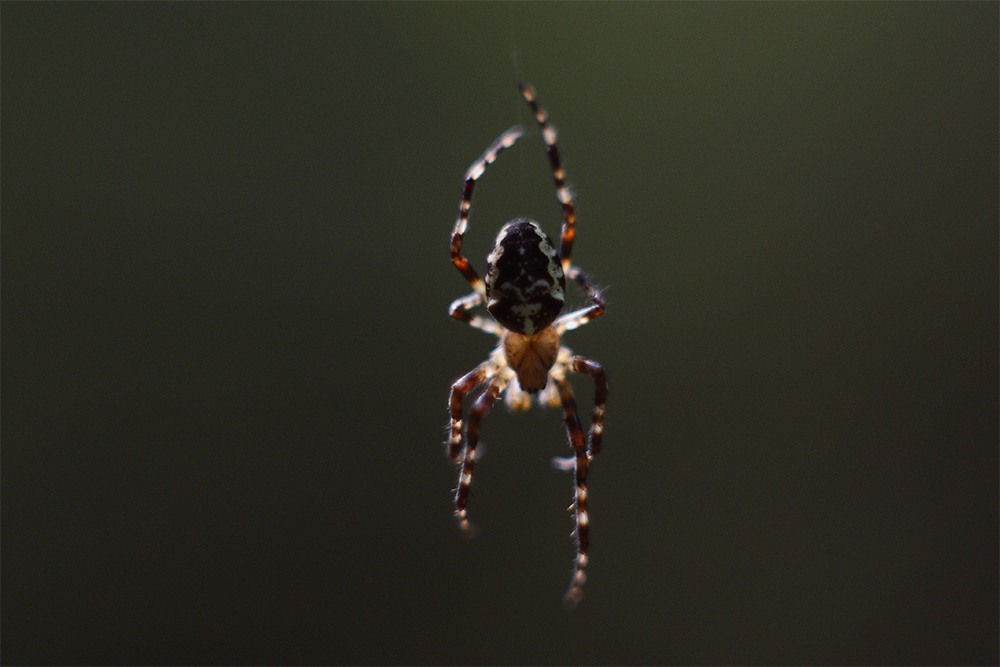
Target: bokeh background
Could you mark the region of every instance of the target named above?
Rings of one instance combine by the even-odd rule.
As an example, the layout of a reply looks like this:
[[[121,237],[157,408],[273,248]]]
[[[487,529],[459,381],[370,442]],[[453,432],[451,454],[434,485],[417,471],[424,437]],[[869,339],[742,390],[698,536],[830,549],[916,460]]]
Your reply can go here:
[[[2,9],[2,661],[7,664],[494,664],[996,664],[998,660],[998,12],[997,3],[556,4],[73,4],[5,2]],[[517,76],[535,85],[556,126],[581,217],[574,257],[606,291],[608,314],[566,338],[570,346],[607,364],[611,385],[604,451],[591,468],[592,564],[585,599],[572,614],[560,605],[571,568],[571,478],[548,463],[568,450],[558,411],[492,412],[470,507],[481,535],[461,540],[450,513],[455,471],[442,453],[448,385],[486,356],[493,340],[448,318],[447,305],[469,289],[449,262],[447,247],[466,167],[504,128],[532,120],[512,85]],[[527,214],[557,234],[559,214],[538,132],[530,133],[490,169],[477,187],[466,248],[479,269],[502,222]],[[585,411],[594,390],[576,382]]]

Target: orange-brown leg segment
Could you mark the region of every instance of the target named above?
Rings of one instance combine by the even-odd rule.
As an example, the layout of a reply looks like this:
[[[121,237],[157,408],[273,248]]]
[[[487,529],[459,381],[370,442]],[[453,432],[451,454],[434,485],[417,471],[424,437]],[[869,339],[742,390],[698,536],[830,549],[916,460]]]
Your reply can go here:
[[[606,373],[602,365],[595,361],[581,356],[573,356],[568,363],[568,367],[571,371],[588,375],[594,378],[595,386],[595,392],[589,438],[588,457],[590,460],[600,452],[603,429],[603,421],[608,389]]]
[[[464,235],[468,227],[469,212],[471,207],[471,199],[476,180],[481,177],[488,165],[492,163],[503,150],[514,144],[523,133],[523,128],[519,126],[514,126],[502,134],[469,168],[466,173],[460,202],[459,211],[453,231],[450,244],[450,250],[452,262],[473,288],[481,297],[485,298],[485,285],[461,251]]]
[[[459,379],[452,385],[449,398],[450,414],[448,449],[448,455],[456,463],[460,461],[460,451],[464,424],[463,419],[463,398],[479,384],[485,380],[489,374],[491,365],[488,361],[483,363]]]
[[[548,113],[537,103],[534,87],[518,82],[517,86],[532,110],[541,132],[550,164],[556,189],[556,195],[561,207],[564,220],[562,228],[559,254],[563,265],[563,270],[568,273],[571,261],[571,254],[573,242],[575,235],[575,214],[572,196],[565,182],[565,173],[561,165],[561,160],[556,140],[557,134],[555,130],[548,122]]]

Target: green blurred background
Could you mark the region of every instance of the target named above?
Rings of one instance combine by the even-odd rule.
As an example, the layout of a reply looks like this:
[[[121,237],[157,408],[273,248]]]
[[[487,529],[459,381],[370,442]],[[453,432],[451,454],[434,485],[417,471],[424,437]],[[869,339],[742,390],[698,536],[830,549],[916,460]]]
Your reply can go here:
[[[228,663],[645,663],[996,664],[998,660],[998,78],[1000,6],[995,3],[556,4],[4,4],[2,8],[2,659],[5,664]],[[504,128],[532,120],[512,84],[517,76],[535,85],[556,126],[580,213],[575,259],[606,291],[609,312],[565,341],[608,367],[611,385],[604,451],[591,467],[592,567],[584,601],[571,615],[560,606],[571,568],[571,479],[547,463],[567,450],[558,410],[490,414],[470,510],[482,532],[462,541],[450,513],[455,471],[442,452],[448,385],[486,356],[493,340],[448,318],[447,306],[469,288],[449,262],[447,247],[466,167]],[[555,235],[560,219],[540,139],[534,129],[481,179],[466,248],[479,270],[498,226],[513,216],[531,215]],[[588,412],[593,389],[579,380],[580,402]]]

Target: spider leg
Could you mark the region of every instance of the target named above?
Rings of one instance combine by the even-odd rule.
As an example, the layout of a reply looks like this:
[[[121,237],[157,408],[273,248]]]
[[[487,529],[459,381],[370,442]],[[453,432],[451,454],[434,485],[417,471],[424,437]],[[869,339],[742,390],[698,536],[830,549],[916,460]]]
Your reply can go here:
[[[556,195],[561,207],[564,220],[562,228],[559,254],[562,262],[564,272],[569,273],[572,247],[575,235],[575,214],[572,195],[565,183],[565,173],[561,165],[560,156],[556,141],[557,132],[548,122],[548,114],[538,103],[535,96],[535,90],[529,85],[518,82],[516,85],[531,108],[541,132],[549,159],[556,189]]]
[[[469,311],[482,303],[482,298],[479,293],[474,291],[466,296],[459,298],[452,302],[449,308],[449,314],[453,317],[473,327],[498,336],[502,335],[502,330],[495,320],[477,315],[473,315]]]
[[[603,306],[604,302],[599,290],[591,283],[589,279],[579,266],[571,266],[567,273],[567,278],[576,282],[581,289],[585,292],[588,297]]]
[[[491,357],[471,371],[454,382],[451,388],[449,398],[450,414],[448,452],[449,457],[457,463],[461,460],[460,453],[464,423],[463,418],[463,398],[479,384],[495,375],[498,369],[495,358]]]
[[[579,602],[583,594],[582,587],[586,579],[585,569],[588,561],[589,533],[589,518],[587,510],[587,486],[586,482],[589,459],[588,450],[578,413],[572,388],[568,381],[564,378],[554,379],[558,386],[568,435],[575,454],[574,466],[575,478],[575,499],[572,506],[575,512],[577,553],[569,589],[564,598],[566,606],[571,609]]]
[[[594,379],[595,385],[594,405],[593,409],[589,436],[588,459],[592,459],[600,452],[603,429],[603,422],[607,396],[607,379],[604,367],[596,361],[580,356],[573,356],[568,362],[568,367],[571,371],[588,375]]]
[[[450,249],[452,262],[481,298],[485,300],[485,284],[472,267],[467,258],[460,253],[464,235],[468,227],[468,220],[472,194],[477,179],[482,176],[486,167],[496,159],[500,152],[514,144],[522,135],[524,130],[520,125],[516,125],[502,134],[469,168],[465,175],[463,190],[458,214],[451,238]]]
[[[456,492],[455,501],[456,508],[455,515],[461,529],[464,534],[471,537],[474,532],[474,528],[467,518],[466,505],[471,484],[479,436],[479,425],[482,418],[489,410],[500,394],[507,386],[508,380],[504,375],[492,377],[487,386],[474,402],[470,410],[470,416],[466,434],[466,443],[463,456],[463,463]]]
[[[567,278],[576,282],[592,301],[591,305],[573,312],[558,317],[554,323],[555,328],[559,334],[575,329],[602,315],[605,311],[605,302],[599,290],[593,286],[587,277],[579,267],[571,266],[567,274]]]

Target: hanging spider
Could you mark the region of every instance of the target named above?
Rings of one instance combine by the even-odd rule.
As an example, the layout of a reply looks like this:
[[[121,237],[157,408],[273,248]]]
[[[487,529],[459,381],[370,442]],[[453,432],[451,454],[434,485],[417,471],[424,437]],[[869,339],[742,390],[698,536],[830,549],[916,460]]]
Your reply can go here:
[[[451,261],[474,290],[451,303],[449,315],[483,331],[499,336],[499,343],[488,359],[451,385],[448,454],[461,467],[455,498],[455,514],[461,530],[470,537],[474,530],[466,510],[479,439],[480,421],[503,392],[510,408],[524,411],[535,397],[541,405],[561,406],[574,456],[553,458],[554,467],[575,472],[575,531],[577,554],[565,604],[571,608],[581,599],[588,557],[587,471],[590,460],[600,451],[607,387],[605,370],[598,362],[574,354],[560,343],[560,336],[603,314],[606,306],[601,295],[579,268],[570,264],[575,232],[574,199],[567,188],[556,142],[556,130],[548,124],[547,113],[538,105],[532,86],[516,84],[533,112],[546,148],[563,217],[559,250],[537,222],[524,218],[513,219],[501,229],[488,256],[485,281],[479,277],[461,251],[475,183],[503,150],[513,145],[525,132],[519,124],[506,131],[471,165],[465,175],[459,211],[450,242]],[[595,399],[588,442],[584,434],[567,372],[583,373],[595,379]],[[590,300],[590,306],[560,316],[564,306],[567,279],[575,281]],[[463,397],[484,382],[485,387],[472,404],[467,426],[463,421]],[[484,303],[492,319],[470,313],[471,309]]]

